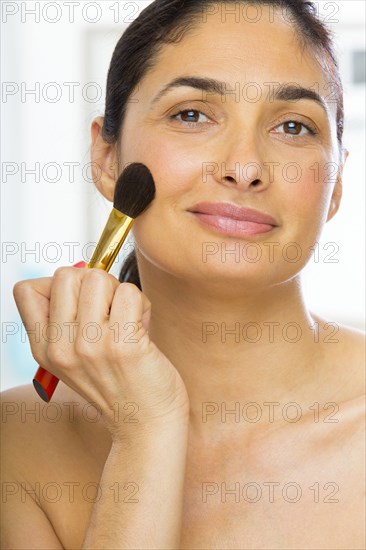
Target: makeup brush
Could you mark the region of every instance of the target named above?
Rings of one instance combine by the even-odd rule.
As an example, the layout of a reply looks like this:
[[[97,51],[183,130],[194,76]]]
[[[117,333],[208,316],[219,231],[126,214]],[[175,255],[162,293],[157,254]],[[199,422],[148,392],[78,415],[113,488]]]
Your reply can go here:
[[[79,262],[75,267],[99,268],[108,272],[112,265],[136,218],[145,211],[155,197],[155,185],[151,172],[143,163],[131,163],[124,170],[116,182],[113,208],[100,239],[89,263]],[[37,371],[33,380],[34,387],[39,396],[46,402],[50,401],[57,385],[59,379],[40,366]]]

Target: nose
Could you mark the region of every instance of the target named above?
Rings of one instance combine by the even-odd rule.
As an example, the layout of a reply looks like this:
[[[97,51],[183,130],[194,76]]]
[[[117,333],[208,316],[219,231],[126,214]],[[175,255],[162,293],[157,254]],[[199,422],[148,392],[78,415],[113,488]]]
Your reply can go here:
[[[261,192],[267,189],[272,181],[270,168],[272,164],[267,161],[263,144],[261,149],[260,140],[253,133],[249,137],[249,131],[245,131],[245,136],[238,138],[233,134],[220,149],[220,153],[215,156],[220,161],[215,163],[215,170],[211,173],[219,183],[232,188],[236,188],[245,191],[250,191]]]

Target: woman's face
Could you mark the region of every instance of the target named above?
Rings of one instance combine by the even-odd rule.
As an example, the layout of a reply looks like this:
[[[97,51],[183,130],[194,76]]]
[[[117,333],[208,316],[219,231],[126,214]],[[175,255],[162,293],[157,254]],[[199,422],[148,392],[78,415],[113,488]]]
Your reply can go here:
[[[120,151],[122,165],[140,161],[151,169],[156,185],[156,197],[149,209],[135,221],[133,232],[141,257],[163,271],[207,285],[208,280],[234,284],[246,282],[246,288],[272,285],[292,278],[307,263],[324,224],[337,210],[331,196],[334,190],[339,192],[340,184],[336,185],[339,157],[336,133],[336,107],[334,90],[312,54],[302,54],[293,28],[278,10],[273,23],[268,6],[261,6],[261,18],[255,24],[228,14],[225,21],[225,5],[214,14],[210,15],[178,43],[164,46],[154,67],[139,84],[128,107],[124,123]],[[273,217],[277,225],[266,227],[245,223],[231,222],[215,220],[229,229],[223,233],[190,211],[199,202],[228,203],[261,211]],[[156,100],[160,91],[172,81],[182,77],[212,79],[227,83],[222,95],[188,86],[176,86]],[[274,94],[282,84],[289,84],[317,91],[325,103],[325,109],[318,102],[308,98],[290,101],[274,99]]]

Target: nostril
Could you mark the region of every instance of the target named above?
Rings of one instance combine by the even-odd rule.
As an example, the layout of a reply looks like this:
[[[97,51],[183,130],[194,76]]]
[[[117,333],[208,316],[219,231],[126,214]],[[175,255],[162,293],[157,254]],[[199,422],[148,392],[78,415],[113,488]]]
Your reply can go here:
[[[260,181],[261,180],[257,179],[253,181],[251,185],[253,186],[257,186],[260,182]]]

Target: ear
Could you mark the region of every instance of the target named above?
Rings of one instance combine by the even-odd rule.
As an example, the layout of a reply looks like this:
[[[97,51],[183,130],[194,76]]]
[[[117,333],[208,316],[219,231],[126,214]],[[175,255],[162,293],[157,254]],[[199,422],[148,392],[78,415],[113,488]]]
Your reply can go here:
[[[327,222],[331,220],[337,212],[339,208],[341,201],[343,189],[343,184],[342,179],[344,166],[347,159],[349,155],[349,151],[344,148],[343,151],[343,156],[341,165],[338,174],[336,184],[335,184],[331,200],[327,218]]]
[[[118,165],[115,144],[110,144],[103,139],[102,134],[102,129],[104,121],[104,117],[98,117],[93,120],[91,127],[91,151],[92,175],[95,185],[104,197],[113,202],[115,185],[118,177]]]

